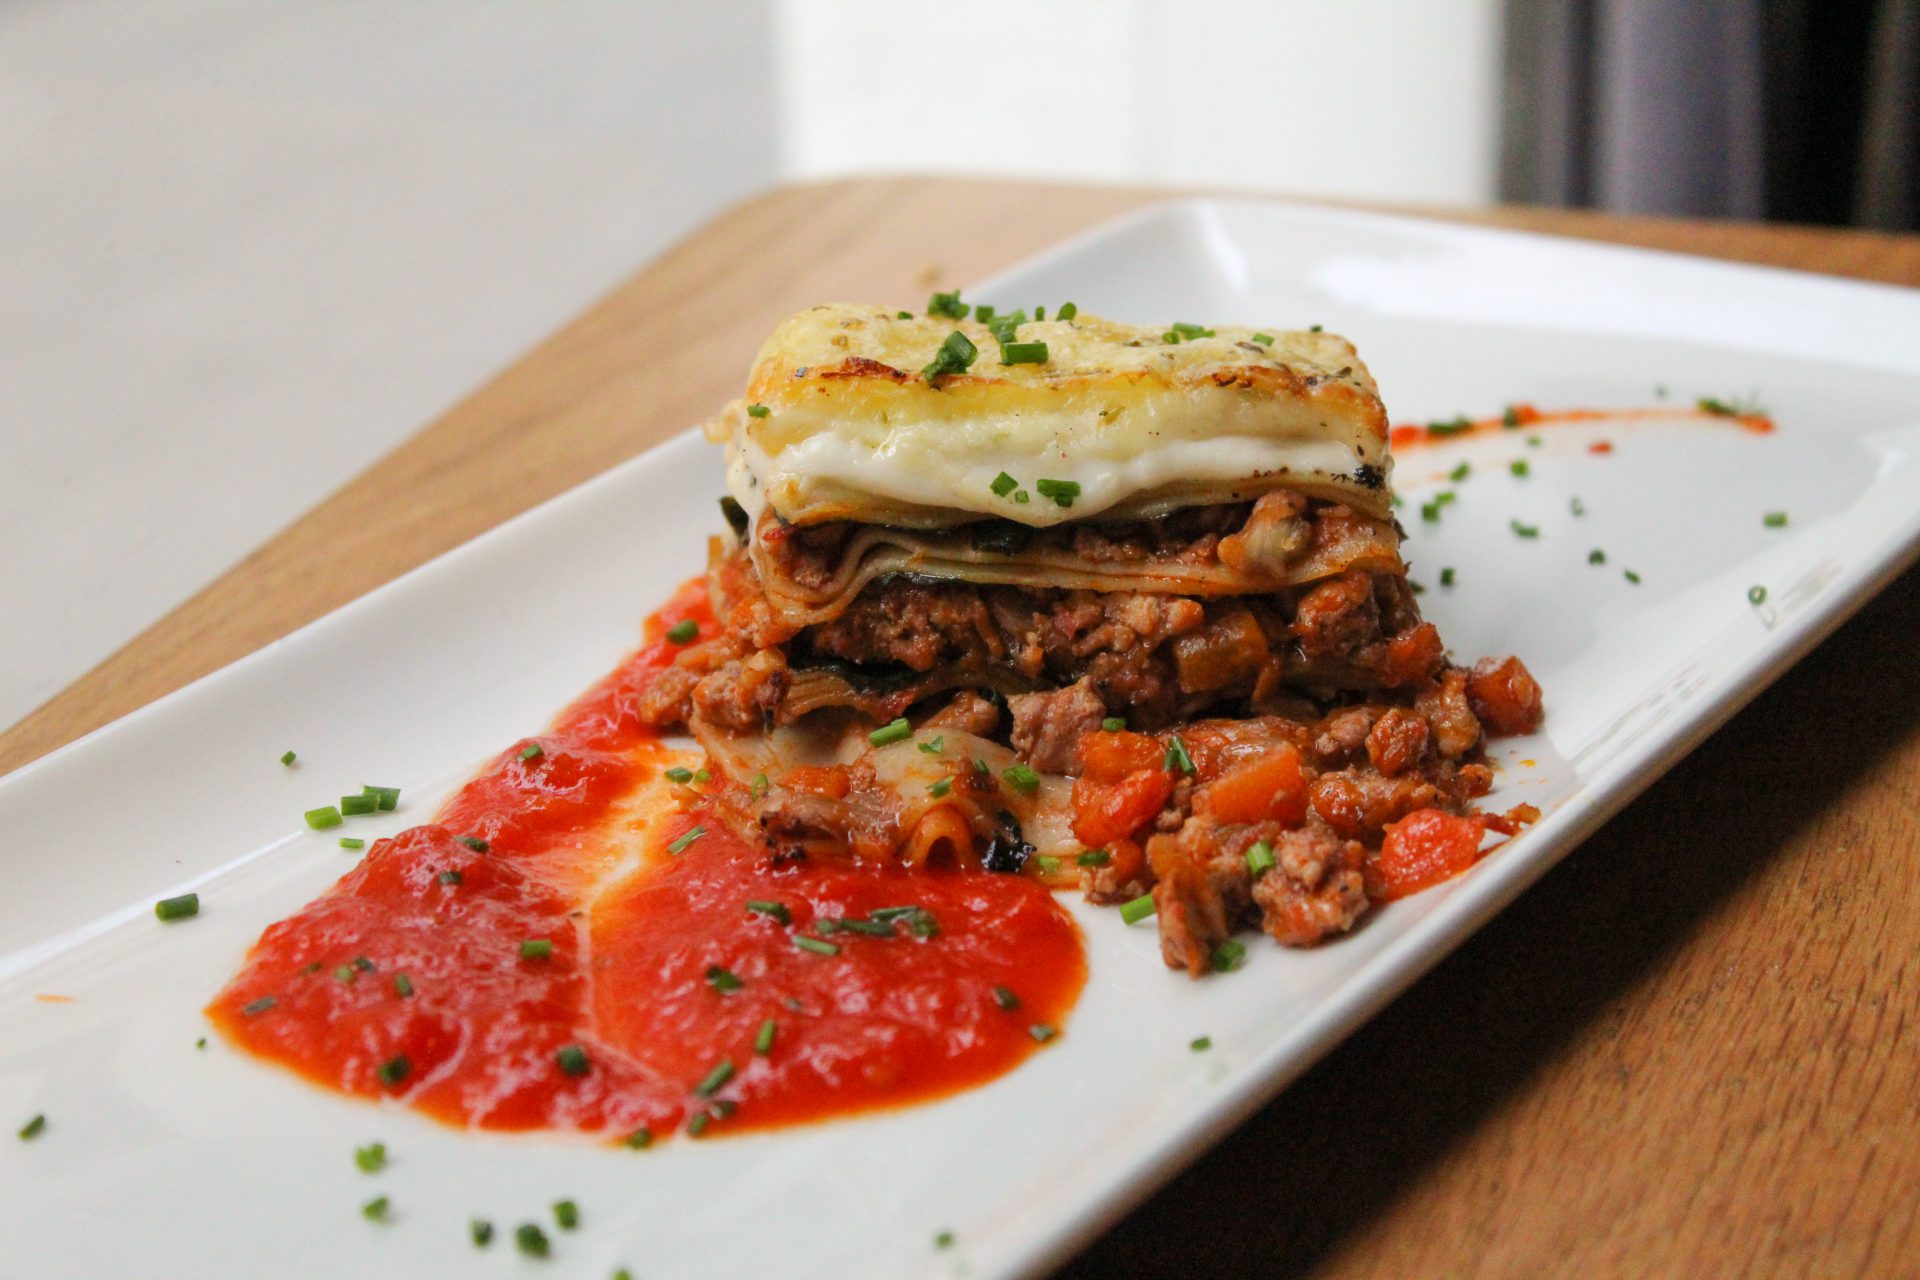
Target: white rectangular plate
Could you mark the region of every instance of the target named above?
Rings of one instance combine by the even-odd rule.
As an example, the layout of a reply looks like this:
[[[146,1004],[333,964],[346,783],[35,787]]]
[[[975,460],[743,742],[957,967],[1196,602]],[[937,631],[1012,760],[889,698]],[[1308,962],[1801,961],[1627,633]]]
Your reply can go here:
[[[48,1115],[36,1141],[0,1140],[0,1233],[9,1274],[226,1276],[520,1274],[510,1242],[478,1255],[465,1240],[470,1214],[510,1227],[571,1196],[584,1214],[543,1274],[603,1278],[621,1264],[646,1277],[773,1275],[1006,1276],[1055,1263],[1242,1118],[1488,918],[1823,636],[1912,558],[1920,533],[1920,293],[1480,229],[1246,201],[1170,203],[1095,231],[972,291],[1003,308],[1066,301],[1121,319],[1327,326],[1356,340],[1400,422],[1491,412],[1514,400],[1547,407],[1632,406],[1759,393],[1780,425],[1771,437],[1698,421],[1516,433],[1404,457],[1399,471],[1424,607],[1460,655],[1520,653],[1544,684],[1549,716],[1542,736],[1503,744],[1498,806],[1533,801],[1545,820],[1462,879],[1384,909],[1357,934],[1308,953],[1256,945],[1243,972],[1198,984],[1161,967],[1152,928],[1074,906],[1088,940],[1091,978],[1065,1037],[1002,1081],[937,1104],[851,1121],[631,1153],[558,1138],[477,1136],[320,1091],[209,1040],[201,1011],[263,927],[317,895],[351,864],[330,833],[306,832],[299,813],[369,782],[405,787],[403,810],[351,828],[370,837],[425,819],[452,785],[504,743],[535,729],[636,643],[639,617],[700,564],[721,480],[717,456],[690,434],[648,453],[227,669],[0,781],[0,1123]],[[1410,515],[1460,458],[1476,472],[1437,527]],[[203,896],[199,919],[161,926],[150,904],[190,888]],[[352,1147],[379,1138],[394,1158],[377,1178],[355,1171]],[[377,1192],[391,1196],[393,1221],[365,1222],[358,1206]],[[1585,450],[1596,434],[1617,446],[1606,458]],[[1791,512],[1787,528],[1762,527],[1768,510]]]

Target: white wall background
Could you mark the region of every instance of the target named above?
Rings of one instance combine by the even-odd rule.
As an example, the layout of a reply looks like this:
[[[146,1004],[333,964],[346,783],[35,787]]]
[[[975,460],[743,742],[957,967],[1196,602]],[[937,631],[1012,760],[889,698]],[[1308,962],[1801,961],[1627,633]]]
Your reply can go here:
[[[911,169],[1174,183],[1392,199],[1482,203],[1493,193],[1498,0],[830,0],[316,3],[196,0],[133,6],[20,0],[0,6],[0,521],[0,726],[27,712],[222,571],[660,249],[730,202],[786,178]]]

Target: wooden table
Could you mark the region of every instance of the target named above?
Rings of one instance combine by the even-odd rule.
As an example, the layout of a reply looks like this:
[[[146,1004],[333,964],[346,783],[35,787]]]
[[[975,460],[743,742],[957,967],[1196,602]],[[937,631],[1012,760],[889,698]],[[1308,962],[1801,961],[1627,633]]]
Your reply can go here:
[[[1920,572],[1911,572],[1399,1001],[1067,1268],[1065,1275],[1912,1275],[1920,1264],[1920,945],[1920,684],[1912,656],[1920,625]],[[736,391],[761,337],[783,314],[825,299],[922,306],[931,283],[972,281],[1087,225],[1158,197],[1149,191],[929,179],[871,180],[778,189],[702,228],[0,738],[2,773],[246,654],[697,420]],[[1920,286],[1920,238],[1510,209],[1448,217]]]

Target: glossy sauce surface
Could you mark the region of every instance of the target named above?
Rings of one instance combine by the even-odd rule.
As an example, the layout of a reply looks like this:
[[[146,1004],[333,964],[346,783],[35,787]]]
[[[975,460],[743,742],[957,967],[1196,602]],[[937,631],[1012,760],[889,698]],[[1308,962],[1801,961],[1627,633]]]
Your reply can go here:
[[[208,1012],[229,1040],[318,1084],[365,1096],[392,1096],[452,1124],[495,1129],[566,1129],[612,1137],[766,1127],[924,1100],[981,1083],[1014,1067],[1062,1026],[1086,978],[1079,931],[1045,888],[1028,877],[773,860],[661,777],[665,767],[700,763],[644,731],[629,708],[677,649],[663,634],[683,618],[714,626],[702,588],[688,585],[647,625],[652,641],[563,714],[546,734],[513,745],[448,802],[434,822],[376,843],[356,869],[298,914],[269,928]]]

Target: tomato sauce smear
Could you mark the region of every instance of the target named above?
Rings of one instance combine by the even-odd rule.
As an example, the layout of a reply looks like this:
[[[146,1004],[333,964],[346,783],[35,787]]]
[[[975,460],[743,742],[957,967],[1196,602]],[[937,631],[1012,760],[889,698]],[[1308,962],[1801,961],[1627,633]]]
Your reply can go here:
[[[1087,975],[1079,930],[1042,884],[1023,876],[775,860],[698,803],[684,809],[660,778],[663,767],[685,757],[639,724],[632,703],[677,649],[664,634],[679,621],[716,626],[700,585],[690,583],[647,623],[648,644],[561,715],[548,732],[509,748],[450,800],[432,822],[376,843],[357,867],[299,913],[268,928],[207,1012],[231,1042],[323,1086],[365,1097],[392,1097],[451,1125],[498,1130],[564,1130],[611,1138],[767,1128],[933,1099],[1003,1075],[1062,1029]]]

